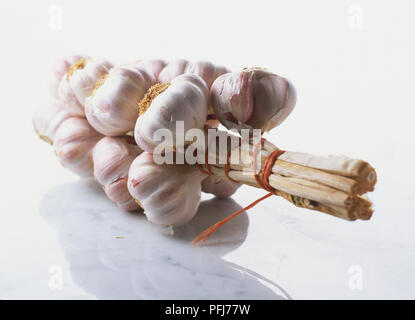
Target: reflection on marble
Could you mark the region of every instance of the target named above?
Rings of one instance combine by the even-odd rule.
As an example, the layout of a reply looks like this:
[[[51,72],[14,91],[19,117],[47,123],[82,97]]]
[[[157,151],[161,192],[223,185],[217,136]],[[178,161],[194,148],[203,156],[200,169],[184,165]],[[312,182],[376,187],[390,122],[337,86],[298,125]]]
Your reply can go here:
[[[241,215],[219,230],[210,240],[208,245],[192,247],[191,240],[204,229],[231,213],[241,208],[233,199],[213,199],[202,202],[195,218],[189,224],[175,229],[172,235],[168,229],[150,224],[143,214],[125,212],[113,206],[92,180],[81,180],[74,183],[68,183],[55,187],[46,194],[40,203],[39,212],[57,231],[74,280],[83,289],[101,299],[290,299],[289,295],[278,285],[255,273],[242,267],[224,260],[223,256],[240,246],[246,238],[249,221],[246,214]]]

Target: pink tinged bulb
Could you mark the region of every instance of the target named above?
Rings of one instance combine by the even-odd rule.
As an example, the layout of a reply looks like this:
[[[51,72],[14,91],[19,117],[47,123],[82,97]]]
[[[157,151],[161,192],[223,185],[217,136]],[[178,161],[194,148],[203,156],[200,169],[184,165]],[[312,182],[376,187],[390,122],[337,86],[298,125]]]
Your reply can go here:
[[[114,66],[109,62],[104,60],[82,59],[72,66],[70,71],[62,78],[58,90],[59,98],[67,109],[70,114],[74,116],[85,116],[85,112],[84,107],[86,98],[92,94],[97,84],[110,70]]]
[[[100,134],[91,127],[85,118],[71,117],[64,121],[57,130],[54,143],[54,151],[63,166],[73,172],[81,176],[92,176],[93,171],[92,152],[94,146],[103,136]]]
[[[296,102],[296,94],[295,89],[291,83],[286,79],[263,69],[255,68],[241,70],[241,72],[224,74],[215,80],[210,92],[211,96],[211,100],[215,113],[222,124],[229,129],[240,129],[244,128],[251,129],[260,129],[264,132],[270,130],[283,122],[293,110]]]
[[[152,154],[144,152],[133,161],[130,168],[128,178],[128,189],[133,198],[140,203],[149,221],[156,224],[171,226],[177,226],[185,224],[192,219],[196,212],[200,202],[201,192],[201,182],[206,176],[196,166],[182,165],[158,165],[154,163]]]
[[[182,130],[177,128],[178,125],[183,126],[183,137],[192,128],[203,129],[207,119],[209,93],[205,83],[198,75],[186,74],[177,77],[171,81],[171,84],[165,90],[155,97],[147,109],[138,119],[135,126],[134,136],[138,145],[145,151],[152,152],[161,142],[157,140],[154,140],[155,134],[162,129],[168,131],[171,135],[173,139],[173,144],[176,140],[176,132]]]
[[[236,183],[227,179],[222,179],[211,175],[211,176],[206,177],[201,183],[202,191],[206,193],[210,193],[213,194],[218,197],[223,198],[229,197],[236,192],[236,191],[241,185],[240,183]]]
[[[55,100],[48,104],[37,109],[34,114],[32,121],[34,129],[40,138],[51,144],[52,144],[55,138],[56,132],[60,125],[67,119],[71,117],[67,111],[63,107],[61,102]]]
[[[123,137],[103,137],[95,146],[92,153],[94,177],[103,188],[108,198],[112,201],[119,207],[128,211],[139,210],[139,206],[131,196],[127,188],[128,174],[129,169],[132,162],[142,151],[134,142],[132,137],[125,136]]]
[[[142,68],[135,65],[114,67],[109,73],[102,83],[85,102],[85,110],[86,116],[91,125],[99,132],[105,135],[112,136],[122,136],[134,129],[134,126],[139,114],[138,104],[145,94],[148,89],[155,83],[155,79]]]
[[[58,92],[58,88],[61,81],[65,74],[69,71],[70,67],[78,61],[82,59],[89,59],[89,57],[85,55],[76,54],[59,60],[54,63],[52,71],[52,76],[50,80],[50,91],[53,97],[58,99],[59,97]]]

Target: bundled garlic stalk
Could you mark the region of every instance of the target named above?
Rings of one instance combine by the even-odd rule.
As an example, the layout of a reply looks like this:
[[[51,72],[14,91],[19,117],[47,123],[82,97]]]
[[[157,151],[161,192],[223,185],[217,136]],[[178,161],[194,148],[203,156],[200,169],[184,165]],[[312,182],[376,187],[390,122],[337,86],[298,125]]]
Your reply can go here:
[[[231,179],[252,186],[269,190],[264,185],[268,183],[271,188],[270,192],[280,196],[297,206],[323,212],[348,220],[366,220],[370,218],[373,212],[371,201],[362,195],[373,190],[377,180],[375,170],[366,162],[361,160],[335,156],[325,157],[302,153],[281,150],[268,141],[263,141],[260,149],[258,145],[252,144],[252,138],[249,143],[243,144],[240,137],[239,142],[239,146],[228,146],[227,151],[220,153],[218,148],[212,153],[208,148],[209,156],[216,159],[210,166],[212,173],[217,177],[224,179]],[[277,154],[275,161],[270,157],[273,153]],[[229,161],[234,157],[239,160],[235,162]],[[229,165],[228,169],[224,170],[225,164]],[[267,176],[261,176],[265,171]]]

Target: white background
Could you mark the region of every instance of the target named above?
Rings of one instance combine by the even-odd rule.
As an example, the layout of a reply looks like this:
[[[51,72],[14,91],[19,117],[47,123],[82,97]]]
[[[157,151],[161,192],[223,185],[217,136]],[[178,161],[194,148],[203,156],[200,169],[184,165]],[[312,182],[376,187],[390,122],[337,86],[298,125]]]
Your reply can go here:
[[[134,224],[145,225],[143,220],[124,221],[126,216],[100,195],[91,185],[61,168],[50,147],[37,138],[30,123],[34,109],[50,102],[48,85],[51,64],[58,58],[76,52],[127,63],[138,58],[186,58],[192,60],[206,59],[236,70],[246,66],[263,66],[293,81],[298,93],[297,107],[287,120],[266,137],[284,149],[320,154],[342,154],[367,160],[378,170],[378,186],[371,196],[376,212],[370,221],[346,222],[320,214],[294,208],[280,198],[269,199],[248,212],[245,221],[250,221],[243,234],[243,241],[219,254],[220,249],[199,249],[204,255],[220,262],[231,262],[240,269],[249,270],[282,286],[293,298],[415,298],[414,210],[415,22],[413,1],[0,1],[0,99],[1,115],[0,298],[121,298],[184,297],[190,293],[195,294],[191,286],[178,293],[176,283],[169,283],[172,278],[181,279],[180,273],[166,278],[162,260],[156,263],[161,273],[148,275],[156,289],[152,295],[129,276],[135,263],[136,245]],[[115,264],[108,267],[108,259],[87,260],[96,253],[112,251],[100,246],[100,239],[122,248],[113,252],[125,252],[111,258]],[[245,186],[233,198],[238,205],[245,206],[264,193]],[[63,282],[57,289],[50,283],[54,265],[61,271]],[[151,257],[156,248],[172,245],[171,254],[175,256],[175,239],[150,247]],[[223,287],[210,284],[211,297],[222,295]],[[192,259],[196,250],[182,251],[182,263]],[[89,285],[93,276],[83,274],[83,270],[93,270],[91,274],[96,275],[95,286]],[[128,229],[131,238],[115,238]],[[118,265],[127,256],[135,262]],[[112,226],[102,234],[101,224]],[[204,262],[204,271],[215,266]],[[100,273],[105,266],[114,273]],[[214,214],[217,210],[213,204],[207,207]],[[117,217],[118,220],[108,222],[107,217]],[[234,234],[239,232],[237,228],[227,230]],[[169,294],[165,294],[163,285],[167,286]]]

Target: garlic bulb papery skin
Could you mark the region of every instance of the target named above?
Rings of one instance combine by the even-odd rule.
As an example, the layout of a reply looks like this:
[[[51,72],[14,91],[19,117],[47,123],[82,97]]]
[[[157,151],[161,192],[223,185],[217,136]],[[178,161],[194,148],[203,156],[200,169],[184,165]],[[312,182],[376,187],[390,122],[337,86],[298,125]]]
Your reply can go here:
[[[61,101],[53,100],[50,104],[43,106],[35,111],[32,120],[33,126],[36,132],[40,138],[49,143],[53,144],[57,130],[62,123],[62,122],[71,117],[71,115],[63,107]]]
[[[132,137],[127,136],[123,137],[103,137],[95,146],[93,150],[93,170],[94,176],[97,181],[103,188],[109,199],[116,203],[117,206],[128,211],[133,211],[140,208],[130,194],[127,187],[128,173],[130,166],[133,161],[142,151],[135,143]]]
[[[89,57],[85,55],[77,54],[58,60],[53,66],[53,75],[50,81],[50,91],[53,97],[58,99],[59,97],[58,92],[58,88],[61,81],[65,74],[69,71],[70,67],[76,63],[78,61],[82,59],[89,59]]]
[[[242,185],[242,184],[231,181],[227,179],[224,179],[210,175],[203,180],[201,184],[202,191],[206,193],[210,193],[216,196],[221,198],[225,198],[230,196],[235,193],[237,189]]]
[[[64,167],[77,174],[84,177],[91,176],[93,172],[92,151],[95,145],[103,136],[93,129],[85,118],[71,117],[61,124],[56,132],[54,143],[54,150],[61,163]]]
[[[229,129],[233,128],[238,130],[243,128],[254,129],[260,129],[265,132],[270,130],[284,121],[294,108],[296,101],[296,92],[294,86],[286,79],[263,69],[257,68],[249,68],[236,73],[227,73],[217,78],[213,84],[210,92],[212,104],[216,115],[222,124]]]
[[[194,128],[203,129],[205,123],[207,118],[208,104],[208,90],[206,84],[199,76],[191,74],[188,74],[179,76],[172,80],[170,86],[154,98],[149,107],[138,119],[135,127],[134,136],[138,145],[145,151],[152,152],[160,142],[153,140],[154,134],[161,129],[170,131],[174,143],[176,140],[176,127],[179,121],[183,122],[183,132],[185,136],[187,131]]]
[[[128,65],[124,66],[114,67],[109,73],[104,82],[95,90],[91,96],[86,99],[85,106],[86,117],[92,126],[99,132],[108,136],[121,136],[134,129],[135,124],[139,114],[138,104],[148,89],[155,83],[155,79],[142,68],[136,66],[138,65]]]
[[[114,66],[109,62],[104,60],[86,59],[82,59],[77,62],[79,66],[78,69],[75,64],[70,68],[74,68],[74,70],[70,70],[62,79],[58,89],[59,99],[67,109],[70,114],[74,116],[85,116],[85,112],[84,107],[86,98],[90,96],[93,92],[97,82],[111,70]]]
[[[162,69],[158,77],[158,82],[162,83],[166,83],[171,81],[178,76],[183,74],[185,71],[189,63],[189,61],[184,59],[178,59],[172,61],[167,64],[165,68]]]
[[[201,181],[207,176],[195,166],[184,165],[168,165],[170,164],[159,165],[155,164],[151,153],[144,152],[133,161],[130,168],[128,178],[128,188],[130,193],[140,204],[149,221],[156,224],[170,226],[177,226],[185,224],[193,218],[199,206],[201,194]]]
[[[158,79],[160,72],[167,66],[167,62],[165,60],[159,59],[149,59],[147,60],[143,60],[138,62],[137,65],[139,68],[142,68],[156,79]]]

